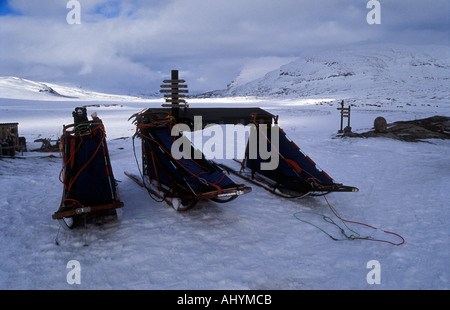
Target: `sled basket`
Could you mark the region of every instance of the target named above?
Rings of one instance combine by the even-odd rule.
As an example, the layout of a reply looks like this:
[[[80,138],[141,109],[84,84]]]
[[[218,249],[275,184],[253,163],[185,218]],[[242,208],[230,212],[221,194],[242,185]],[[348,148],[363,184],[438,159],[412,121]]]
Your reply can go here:
[[[277,126],[275,130],[278,135],[278,145],[276,148],[272,142],[272,130],[261,131],[260,125],[256,123],[256,130],[252,133],[257,136],[249,137],[261,142],[261,138],[267,140],[267,151],[274,150],[278,158],[278,164],[276,168],[271,170],[267,170],[261,169],[263,163],[268,161],[262,159],[259,152],[254,156],[250,156],[248,145],[247,147],[245,157],[241,165],[240,175],[254,184],[261,185],[288,197],[301,197],[305,195],[319,195],[326,194],[330,192],[355,192],[359,190],[351,186],[345,186],[336,182],[324,171],[291,140],[282,129]]]
[[[180,210],[186,210],[202,199],[211,199],[218,202],[227,202],[243,194],[250,192],[251,188],[236,183],[219,167],[211,161],[205,158],[203,154],[192,146],[188,140],[183,144],[179,142],[186,138],[181,132],[172,137],[171,130],[175,124],[175,119],[167,112],[143,112],[136,117],[136,135],[142,139],[142,184],[153,194],[158,193],[156,196],[169,202],[178,199],[182,203],[175,209]],[[189,149],[182,150],[183,156],[179,158],[172,155],[172,148],[176,140],[179,145],[189,145]]]
[[[114,209],[121,208],[123,204],[118,197],[117,188],[110,162],[106,139],[106,134],[104,126],[100,119],[93,120],[64,126],[61,140],[63,156],[63,166],[60,175],[60,180],[64,186],[62,200],[59,209],[52,216],[53,219],[62,220],[69,218],[90,214],[111,214]]]

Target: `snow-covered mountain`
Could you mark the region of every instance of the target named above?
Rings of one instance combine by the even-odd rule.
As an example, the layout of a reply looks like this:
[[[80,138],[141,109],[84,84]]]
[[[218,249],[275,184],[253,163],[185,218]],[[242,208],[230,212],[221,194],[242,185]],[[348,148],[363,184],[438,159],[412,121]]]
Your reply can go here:
[[[99,100],[102,101],[106,100],[119,101],[128,101],[141,100],[142,98],[133,96],[117,95],[85,90],[81,88],[52,83],[33,81],[24,78],[7,76],[5,77],[0,77],[0,98],[9,99],[41,100],[48,101],[81,100],[95,101]]]
[[[247,75],[250,70],[247,66],[239,76],[230,83],[226,89],[212,92],[204,95],[213,97],[246,96],[291,98],[318,97],[337,97],[355,102],[379,105],[392,104],[409,104],[413,105],[428,104],[444,100],[449,102],[450,66],[450,46],[427,46],[423,47],[399,46],[366,46],[344,49],[322,51],[304,55],[257,78],[249,81]],[[255,64],[261,72],[264,68],[263,63],[259,62]]]

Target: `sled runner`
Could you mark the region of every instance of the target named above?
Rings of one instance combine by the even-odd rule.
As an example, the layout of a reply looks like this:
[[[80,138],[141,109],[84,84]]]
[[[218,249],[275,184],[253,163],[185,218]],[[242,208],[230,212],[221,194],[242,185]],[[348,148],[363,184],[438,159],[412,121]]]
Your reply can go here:
[[[140,178],[129,173],[125,174],[146,189],[155,200],[164,201],[180,212],[192,207],[200,200],[210,199],[216,202],[224,203],[232,200],[243,194],[250,192],[251,188],[234,182],[224,171],[213,162],[207,159],[189,143],[190,149],[181,151],[189,155],[175,158],[171,151],[175,141],[179,142],[183,139],[187,139],[181,132],[176,136],[171,136],[171,131],[176,122],[175,118],[168,112],[163,110],[155,111],[149,110],[131,116],[135,118],[136,133],[133,139],[138,136],[141,140],[142,154],[142,170]]]
[[[94,115],[90,122],[87,118],[85,108],[76,108],[73,113],[74,119],[74,124],[64,126],[61,141],[63,156],[63,165],[60,175],[60,180],[64,186],[61,204],[58,210],[51,217],[58,220],[62,227],[71,229],[81,224],[81,219],[86,220],[86,216],[116,216],[116,208],[120,208],[124,205],[119,199],[111,165],[106,140],[106,133],[102,121]]]

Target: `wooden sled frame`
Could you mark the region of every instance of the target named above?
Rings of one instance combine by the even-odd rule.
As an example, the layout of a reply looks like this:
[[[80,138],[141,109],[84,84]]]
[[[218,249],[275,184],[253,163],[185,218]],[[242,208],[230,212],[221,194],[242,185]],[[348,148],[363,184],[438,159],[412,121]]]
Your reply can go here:
[[[142,172],[140,176],[133,175],[127,172],[125,174],[140,186],[146,189],[152,197],[156,198],[160,201],[164,201],[173,208],[178,211],[184,211],[193,207],[198,201],[209,199],[216,202],[223,203],[228,202],[238,197],[251,191],[251,188],[242,184],[235,184],[231,187],[222,187],[206,182],[205,184],[212,185],[212,190],[204,192],[195,192],[188,183],[182,185],[174,179],[172,180],[177,186],[170,188],[159,181],[157,166],[162,167],[156,161],[153,147],[164,150],[166,157],[172,162],[172,166],[176,169],[183,170],[183,164],[174,159],[168,150],[155,139],[152,134],[153,129],[169,128],[176,124],[176,120],[167,109],[159,109],[155,110],[151,109],[133,115],[130,118],[136,117],[133,122],[136,126],[136,133],[133,138],[138,137],[142,139]],[[220,167],[211,161],[209,167],[218,171],[223,172],[223,176],[227,175]],[[155,174],[152,178],[149,174],[149,170],[153,170]],[[166,170],[164,174],[170,177],[170,172]],[[179,189],[184,189],[181,193],[176,191],[175,187]],[[144,144],[150,149],[146,151]],[[207,161],[205,158],[200,161]],[[162,168],[162,172],[166,169]]]

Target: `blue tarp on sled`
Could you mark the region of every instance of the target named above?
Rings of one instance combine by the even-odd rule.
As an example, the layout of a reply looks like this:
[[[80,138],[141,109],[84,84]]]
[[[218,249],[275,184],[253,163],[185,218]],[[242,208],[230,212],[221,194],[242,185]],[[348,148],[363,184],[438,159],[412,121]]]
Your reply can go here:
[[[63,149],[63,166],[60,175],[60,179],[64,187],[62,200],[58,211],[53,214],[52,218],[65,221],[64,227],[73,228],[63,219],[76,217],[80,215],[92,213],[97,213],[122,207],[123,203],[118,198],[115,180],[111,166],[106,140],[106,133],[103,124],[100,119],[87,121],[66,126],[64,126],[64,132],[61,138],[61,142]]]
[[[247,147],[245,162],[246,167],[250,169],[253,177],[258,174],[270,179],[274,188],[285,190],[302,194],[313,192],[320,192],[324,193],[332,191],[357,191],[355,187],[350,187],[335,183],[333,179],[324,171],[291,140],[287,136],[281,128],[277,127],[279,145],[276,148],[272,143],[271,130],[262,131],[258,124],[255,135],[258,137],[250,137],[260,142],[260,135],[267,140],[267,152],[274,150],[279,157],[277,169],[269,170],[261,169],[261,163],[269,161],[261,158],[259,151],[256,157],[250,155]]]
[[[114,177],[109,164],[108,153],[105,142],[105,135],[102,123],[89,123],[84,129],[83,135],[74,134],[66,136],[64,155],[65,163],[64,179],[63,183],[67,190],[65,199],[72,199],[77,201],[83,205],[96,205],[110,203],[115,197]]]
[[[184,210],[193,206],[200,199],[211,199],[218,202],[226,202],[250,191],[250,189],[241,184],[237,184],[222,171],[216,164],[204,158],[203,154],[193,148],[189,141],[184,144],[178,139],[188,139],[181,134],[175,136],[171,136],[171,129],[176,124],[169,114],[144,112],[136,117],[137,135],[142,139],[142,161],[143,185],[150,189],[150,184],[144,184],[147,177],[153,187],[152,193],[165,200],[176,198],[180,199],[182,206],[176,207],[177,210]],[[188,150],[180,150],[186,155],[180,158],[172,156],[172,146],[177,140],[177,146],[190,145]],[[195,152],[202,156],[194,156]]]

